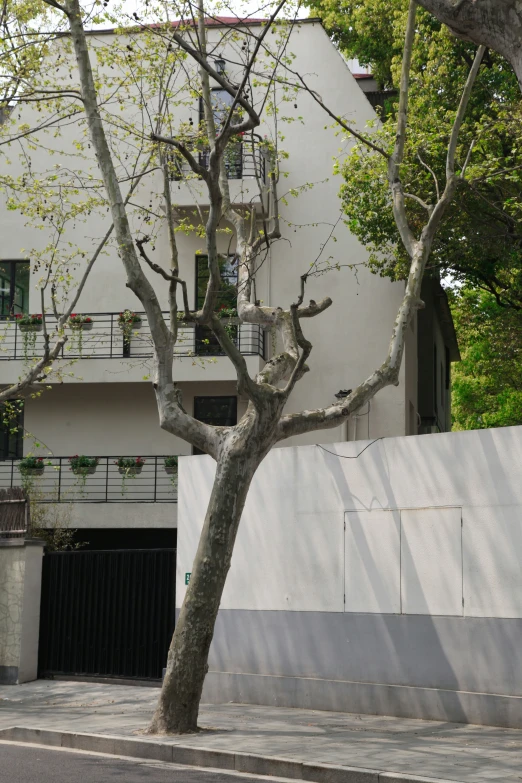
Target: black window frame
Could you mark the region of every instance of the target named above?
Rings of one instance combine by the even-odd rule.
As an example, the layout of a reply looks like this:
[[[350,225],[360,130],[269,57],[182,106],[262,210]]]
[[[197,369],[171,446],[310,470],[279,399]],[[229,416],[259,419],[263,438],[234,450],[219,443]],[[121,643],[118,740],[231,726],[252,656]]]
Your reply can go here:
[[[197,324],[195,328],[195,353],[199,356],[223,356],[224,353],[217,339],[209,327]],[[200,299],[199,286],[201,280],[200,267],[200,260],[205,259],[207,263],[205,268],[207,272],[203,282],[207,282],[210,276],[208,268],[208,256],[202,252],[195,255],[195,289],[194,300],[196,309],[200,309],[203,305],[204,296],[203,293]],[[229,335],[237,345],[238,343],[239,331],[237,325],[232,325],[229,331]],[[237,258],[236,253],[218,254],[228,260]],[[236,300],[233,306],[237,308],[237,293],[238,269],[236,269]],[[218,307],[220,303],[219,300],[221,289],[218,293]],[[223,305],[232,304],[223,301]]]
[[[193,412],[194,418],[205,423],[216,426],[235,426],[237,423],[237,416],[238,400],[237,395],[195,395],[193,402]],[[204,400],[204,401],[215,400],[229,400],[232,404],[232,408],[233,414],[225,420],[213,421],[204,418],[200,418],[201,414],[198,410],[198,403]],[[193,455],[205,454],[202,450],[193,447]]]
[[[0,407],[0,461],[4,461],[14,459],[21,459],[23,456],[23,436],[24,430],[23,426],[24,418],[24,408],[20,407],[16,416],[12,418],[10,422],[4,422],[4,411]],[[16,427],[16,432],[9,432]]]
[[[27,259],[15,259],[9,258],[7,259],[0,259],[0,265],[10,265],[9,293],[8,297],[5,297],[0,282],[0,320],[4,320],[13,316],[14,312],[14,304],[16,289],[16,264],[23,264],[28,266],[30,275],[30,261]],[[27,294],[27,302],[22,304],[22,313],[29,313],[29,303],[30,285]],[[8,312],[4,313],[4,307],[5,299],[8,299],[8,305],[6,309]]]

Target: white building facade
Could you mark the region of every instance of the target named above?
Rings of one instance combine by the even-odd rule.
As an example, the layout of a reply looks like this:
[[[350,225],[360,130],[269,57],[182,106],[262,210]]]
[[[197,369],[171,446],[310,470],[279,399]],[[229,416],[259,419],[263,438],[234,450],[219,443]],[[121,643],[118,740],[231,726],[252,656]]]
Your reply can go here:
[[[143,544],[172,545],[177,519],[177,481],[165,471],[165,455],[191,455],[190,445],[160,429],[150,374],[152,350],[146,319],[126,337],[118,325],[119,313],[126,309],[139,313],[140,303],[125,285],[125,274],[114,244],[108,243],[88,278],[75,311],[91,318],[93,326],[73,335],[64,354],[62,376],[51,375],[41,394],[26,399],[23,423],[25,438],[4,433],[0,461],[0,487],[20,483],[19,458],[29,452],[44,456],[47,464],[38,482],[43,495],[72,504],[71,525],[97,547]],[[288,411],[327,405],[339,391],[353,388],[381,364],[385,356],[404,285],[374,276],[363,266],[368,254],[340,219],[340,176],[332,174],[334,160],[347,149],[311,96],[301,92],[295,102],[285,103],[284,149],[288,154],[282,188],[290,194],[280,206],[283,240],[273,245],[256,278],[255,297],[269,305],[288,307],[298,295],[299,279],[322,254],[335,269],[309,279],[305,296],[318,300],[331,295],[334,304],[325,313],[306,322],[306,335],[314,345],[307,373],[294,390]],[[451,361],[459,357],[446,298],[437,283],[425,284],[426,309],[409,330],[399,387],[388,387],[344,426],[321,434],[323,443],[449,430],[450,426],[449,394]],[[12,321],[13,313],[40,313],[40,294],[35,285],[42,275],[28,249],[44,249],[50,242],[53,227],[43,229],[20,211],[0,209],[3,341],[0,347],[0,384],[14,383],[42,344],[42,334],[37,332],[34,345]],[[186,410],[212,424],[234,424],[247,404],[238,394],[233,366],[196,328],[183,326],[176,351],[174,374]],[[318,21],[307,20],[294,24],[288,43],[295,71],[306,73],[309,84],[334,111],[352,120],[360,131],[376,114]],[[267,174],[261,147],[249,149],[244,143],[236,167],[228,172],[232,198],[237,207],[254,204],[261,218],[267,207],[257,185]],[[204,241],[193,232],[177,233],[181,277],[187,282],[190,306],[196,308],[205,283]],[[194,217],[207,206],[202,182],[172,178],[171,189],[175,222]],[[252,374],[260,368],[273,351],[271,334],[256,326],[240,325],[234,333]],[[65,236],[92,252],[110,224],[106,211],[94,208],[91,215],[68,228]],[[79,126],[73,122],[64,127],[58,139],[47,134],[38,161],[43,169],[73,154]],[[159,175],[153,175],[137,188],[135,221],[162,191]],[[222,37],[226,22],[209,28],[209,37],[233,81],[234,52]],[[69,469],[68,458],[75,453],[100,457],[96,472],[79,481]],[[122,478],[115,463],[119,456],[140,456],[146,460],[140,475]],[[152,260],[168,267],[168,237],[165,225],[156,235]],[[179,107],[179,121],[198,123],[200,110],[197,98],[184,98]],[[111,31],[90,34],[92,50],[109,50],[122,40]],[[96,163],[86,141],[82,152],[85,170],[96,172]],[[229,232],[219,236],[224,258],[234,254]],[[35,123],[36,110],[20,109],[19,122]],[[313,433],[282,445],[306,445],[318,439]],[[167,310],[166,290],[150,272],[162,303]],[[9,172],[20,173],[17,155],[12,155]],[[233,262],[226,283],[234,287]],[[61,62],[64,80],[71,69]],[[255,30],[257,22],[251,21],[247,31]],[[80,266],[71,273],[80,278]]]

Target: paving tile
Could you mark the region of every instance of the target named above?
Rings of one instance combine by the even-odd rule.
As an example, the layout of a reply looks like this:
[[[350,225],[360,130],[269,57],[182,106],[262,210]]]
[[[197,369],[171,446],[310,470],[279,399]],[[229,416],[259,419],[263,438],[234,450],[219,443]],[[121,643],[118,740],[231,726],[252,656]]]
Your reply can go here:
[[[192,736],[161,738],[163,745],[205,749],[218,753],[225,751],[241,754],[245,764],[254,768],[258,762],[253,756],[279,757],[310,765],[327,764],[333,767],[359,769],[364,780],[363,770],[378,770],[395,773],[394,783],[400,783],[400,773],[470,783],[484,783],[489,780],[507,783],[522,783],[522,730],[455,724],[439,721],[428,721],[248,705],[226,704],[222,705],[203,705],[199,721],[207,730]],[[150,719],[158,696],[158,688],[152,688],[58,681],[38,681],[21,686],[0,686],[0,727],[27,726],[43,729],[137,738]],[[340,772],[331,770],[331,782],[339,780]]]

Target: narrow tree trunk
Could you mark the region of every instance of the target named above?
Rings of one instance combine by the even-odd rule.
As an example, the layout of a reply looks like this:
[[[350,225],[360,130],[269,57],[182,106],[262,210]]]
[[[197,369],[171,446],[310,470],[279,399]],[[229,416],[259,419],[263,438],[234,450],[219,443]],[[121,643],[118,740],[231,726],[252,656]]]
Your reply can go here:
[[[251,482],[260,460],[245,448],[238,453],[228,453],[218,461],[215,480],[188,588],[178,620],[168,654],[167,668],[158,704],[149,729],[149,733],[187,733],[197,731],[199,705],[204,681],[208,668],[208,655],[221,598],[231,561],[234,543],[240,519]]]

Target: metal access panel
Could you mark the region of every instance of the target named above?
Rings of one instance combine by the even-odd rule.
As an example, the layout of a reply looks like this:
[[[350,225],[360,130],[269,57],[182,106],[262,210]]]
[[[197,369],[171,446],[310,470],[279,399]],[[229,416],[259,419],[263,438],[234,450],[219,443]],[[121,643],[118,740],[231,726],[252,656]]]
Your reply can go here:
[[[39,656],[39,676],[66,674],[155,679],[161,679],[175,622],[175,587],[176,549],[136,550],[72,551],[45,554],[43,561]]]
[[[402,610],[403,614],[420,614],[454,616],[463,615],[462,521],[461,508],[457,507],[430,508],[401,510],[401,590]]]
[[[396,510],[379,510],[346,511],[345,516],[345,612],[380,613],[401,613],[400,593],[400,512]]]

